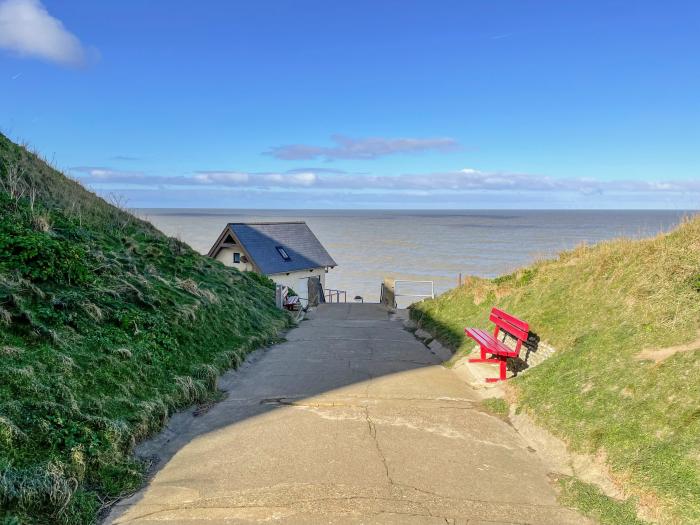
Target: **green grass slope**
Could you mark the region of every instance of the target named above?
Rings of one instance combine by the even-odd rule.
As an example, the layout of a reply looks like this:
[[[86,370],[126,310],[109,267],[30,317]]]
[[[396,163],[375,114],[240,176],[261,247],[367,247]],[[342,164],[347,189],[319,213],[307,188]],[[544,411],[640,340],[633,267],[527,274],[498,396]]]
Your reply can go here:
[[[247,352],[273,339],[288,322],[287,315],[274,308],[274,292],[268,279],[235,271],[198,254],[183,243],[167,237],[148,224],[104,202],[0,134],[0,523],[93,523],[102,507],[141,484],[144,467],[129,454],[135,442],[158,430],[172,410],[215,397],[217,374],[241,362]]]
[[[465,353],[474,345],[463,336],[464,326],[488,327],[488,311],[494,305],[528,321],[543,340],[555,346],[559,352],[539,366],[509,382],[514,389],[520,405],[551,431],[564,438],[576,450],[602,454],[618,481],[643,504],[655,509],[664,523],[700,523],[700,350],[679,352],[658,363],[636,357],[641,350],[665,348],[697,340],[700,327],[700,217],[694,217],[669,233],[647,240],[617,240],[562,253],[556,260],[539,262],[510,275],[491,280],[472,278],[464,286],[413,307],[411,316],[445,343]]]

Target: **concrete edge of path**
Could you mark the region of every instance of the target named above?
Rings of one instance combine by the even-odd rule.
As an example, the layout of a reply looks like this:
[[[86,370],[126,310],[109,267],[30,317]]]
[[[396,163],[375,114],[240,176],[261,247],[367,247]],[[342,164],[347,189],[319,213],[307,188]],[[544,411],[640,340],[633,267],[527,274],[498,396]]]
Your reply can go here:
[[[531,416],[523,411],[517,411],[517,404],[509,403],[508,421],[529,447],[535,450],[540,459],[552,474],[573,477],[597,487],[607,496],[618,501],[623,501],[631,496],[615,479],[608,465],[604,454],[583,454],[571,451],[566,442],[535,422]],[[449,369],[477,393],[482,400],[497,398],[506,400],[507,394],[504,383],[485,383],[485,379],[496,374],[495,367],[486,364],[470,363],[466,355],[453,362]],[[433,352],[447,362],[454,356],[454,352],[440,344],[430,333],[420,329],[410,320],[404,322],[404,327]],[[653,523],[658,522],[657,512],[637,502],[637,514],[640,519]]]

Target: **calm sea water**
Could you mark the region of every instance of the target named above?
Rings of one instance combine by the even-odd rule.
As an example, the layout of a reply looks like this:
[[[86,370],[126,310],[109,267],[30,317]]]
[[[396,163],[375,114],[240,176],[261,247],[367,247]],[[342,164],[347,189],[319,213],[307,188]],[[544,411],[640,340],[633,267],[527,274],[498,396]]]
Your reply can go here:
[[[381,281],[386,278],[434,281],[436,294],[456,286],[458,274],[491,277],[506,273],[540,258],[553,256],[561,250],[571,248],[581,243],[592,243],[619,236],[644,237],[670,229],[691,213],[679,211],[342,211],[186,209],[143,209],[136,212],[168,235],[178,237],[200,252],[206,254],[227,222],[305,220],[339,265],[327,275],[327,287],[346,290],[349,300],[359,294],[367,301],[378,301]]]

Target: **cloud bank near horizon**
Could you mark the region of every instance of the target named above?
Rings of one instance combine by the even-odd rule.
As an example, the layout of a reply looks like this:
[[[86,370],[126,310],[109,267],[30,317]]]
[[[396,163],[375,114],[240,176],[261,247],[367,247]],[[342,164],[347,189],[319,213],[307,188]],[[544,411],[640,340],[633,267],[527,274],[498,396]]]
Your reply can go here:
[[[336,134],[330,138],[336,144],[332,146],[318,146],[302,144],[295,144],[272,147],[263,154],[282,160],[312,160],[319,159],[329,162],[335,160],[369,160],[396,154],[432,152],[451,152],[459,149],[459,144],[455,139],[447,137],[422,139],[418,138],[393,138],[373,137],[358,139]]]
[[[333,191],[355,193],[431,194],[456,193],[468,194],[475,191],[528,193],[533,192],[555,193],[564,192],[592,195],[614,192],[633,193],[700,193],[700,180],[655,181],[633,180],[619,180],[603,181],[592,178],[557,178],[539,175],[482,171],[468,168],[450,172],[418,174],[404,174],[393,176],[349,173],[338,170],[311,169],[305,170],[296,169],[283,172],[250,172],[230,170],[208,170],[198,171],[188,176],[172,176],[152,175],[139,171],[125,171],[102,167],[79,166],[70,169],[81,183],[96,189],[112,189],[157,188],[175,191],[191,188],[236,188],[269,191],[290,190],[294,191],[319,192]]]
[[[20,56],[35,57],[68,66],[81,66],[87,63],[88,53],[77,37],[67,30],[61,21],[50,15],[42,3],[38,0],[5,0],[0,2],[0,48],[8,50]]]

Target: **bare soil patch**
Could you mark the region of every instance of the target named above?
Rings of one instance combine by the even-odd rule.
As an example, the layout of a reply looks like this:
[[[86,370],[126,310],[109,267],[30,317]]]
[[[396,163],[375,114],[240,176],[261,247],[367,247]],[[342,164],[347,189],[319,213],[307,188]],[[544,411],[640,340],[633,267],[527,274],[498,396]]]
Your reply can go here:
[[[639,360],[650,360],[659,363],[678,353],[700,350],[700,329],[697,334],[697,338],[691,342],[679,345],[658,349],[646,349],[635,355],[635,358]]]

